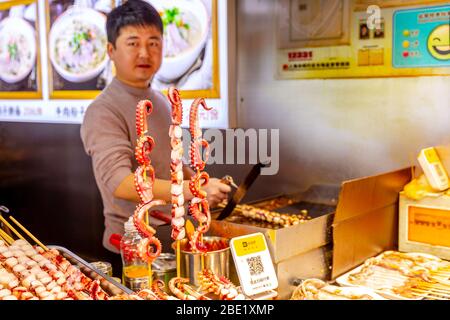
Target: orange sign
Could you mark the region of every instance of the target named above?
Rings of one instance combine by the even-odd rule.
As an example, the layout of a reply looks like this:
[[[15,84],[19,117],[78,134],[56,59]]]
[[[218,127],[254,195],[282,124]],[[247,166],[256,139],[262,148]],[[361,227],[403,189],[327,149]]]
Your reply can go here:
[[[414,206],[409,206],[408,211],[408,240],[418,242],[442,246],[450,246],[450,207],[448,210],[442,209],[424,207]]]

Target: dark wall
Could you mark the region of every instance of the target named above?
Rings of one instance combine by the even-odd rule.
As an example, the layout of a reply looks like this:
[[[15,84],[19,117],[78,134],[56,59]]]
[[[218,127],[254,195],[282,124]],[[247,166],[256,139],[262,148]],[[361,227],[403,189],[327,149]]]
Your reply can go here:
[[[103,224],[102,205],[100,196],[93,177],[90,159],[84,152],[79,133],[80,125],[57,124],[7,123],[0,123],[0,204],[8,207],[13,215],[44,243],[62,245],[85,257],[98,257],[102,250],[101,243]]]

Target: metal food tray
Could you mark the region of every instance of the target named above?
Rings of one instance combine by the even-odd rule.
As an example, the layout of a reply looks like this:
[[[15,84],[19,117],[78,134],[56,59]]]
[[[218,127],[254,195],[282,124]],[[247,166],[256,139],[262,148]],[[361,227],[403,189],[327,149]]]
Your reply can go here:
[[[117,282],[107,275],[102,272],[98,270],[89,263],[84,260],[69,250],[63,247],[55,245],[49,245],[48,248],[55,249],[59,251],[63,257],[67,259],[71,264],[79,268],[82,273],[88,277],[93,280],[99,280],[101,288],[110,296],[120,295],[125,294],[133,294],[134,292],[129,289],[121,284]]]

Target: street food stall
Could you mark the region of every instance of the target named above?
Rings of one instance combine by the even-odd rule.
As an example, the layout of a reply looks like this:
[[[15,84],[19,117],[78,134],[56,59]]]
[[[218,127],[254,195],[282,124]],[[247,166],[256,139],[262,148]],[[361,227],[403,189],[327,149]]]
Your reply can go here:
[[[240,290],[234,262],[230,255],[229,239],[249,234],[262,233],[266,239],[278,280],[277,299],[448,299],[448,288],[445,284],[448,278],[450,263],[422,250],[410,253],[398,252],[400,193],[411,180],[411,167],[381,175],[344,182],[340,189],[328,186],[316,186],[303,193],[291,195],[280,195],[243,205],[239,205],[232,215],[222,221],[214,220],[205,241],[209,242],[211,250],[206,253],[206,269],[201,270],[201,254],[195,258],[185,244],[182,248],[181,273],[185,280],[180,287],[191,293],[190,299],[249,299]],[[23,298],[100,299],[167,299],[180,298],[172,281],[178,278],[175,271],[166,279],[154,275],[153,289],[142,289],[135,293],[67,249],[59,246],[45,246],[12,217],[14,227],[2,218],[3,223],[1,254],[3,291],[10,290],[7,300],[13,297]],[[43,279],[45,273],[49,279],[63,284],[73,277],[70,272],[75,272],[85,287],[73,292],[64,287],[36,296],[32,294],[36,288],[29,286],[27,290],[8,288],[12,281],[22,279],[28,265],[42,264],[43,268],[37,279]],[[57,275],[50,272],[54,267],[41,263],[36,255],[41,255],[53,262],[58,270],[64,267],[64,272]],[[268,219],[268,213],[287,222],[291,216],[291,225],[282,224],[276,219]],[[23,237],[31,236],[37,245],[31,246]],[[301,217],[300,222],[292,224],[298,213]],[[77,267],[69,269],[70,264]],[[225,288],[226,295],[220,291]],[[223,247],[212,247],[219,244]]]
[[[104,226],[102,200],[80,139],[80,126],[92,101],[113,80],[116,70],[106,51],[107,35],[104,23],[109,11],[128,1],[22,0],[0,2],[0,300],[353,300],[450,300],[449,183],[450,153],[446,147],[429,147],[448,144],[450,52],[448,43],[450,8],[448,1],[280,0],[172,0],[144,0],[157,8],[167,31],[163,64],[150,86],[163,94],[170,109],[169,148],[170,199],[167,203],[153,196],[156,169],[152,166],[157,143],[147,127],[154,107],[148,97],[137,105],[126,105],[136,122],[121,133],[130,137],[135,131],[138,139],[131,141],[134,184],[140,202],[134,201],[122,234],[114,234],[109,241],[122,255],[122,279],[111,275],[111,262],[104,255],[101,232]],[[212,176],[234,187],[231,198],[211,209],[205,189]],[[269,159],[274,173],[246,179],[247,165],[258,165]],[[150,218],[160,219],[169,233],[162,235],[148,222]],[[182,163],[191,165],[193,176],[185,180]],[[208,162],[208,144],[214,151],[215,163]],[[193,199],[184,199],[185,181]],[[170,207],[168,215],[156,209],[165,204]],[[179,37],[193,31],[198,33],[181,41]],[[161,245],[163,236],[170,237],[170,245]],[[424,172],[421,176],[416,161],[420,149],[419,164]],[[232,144],[241,135],[241,144]]]

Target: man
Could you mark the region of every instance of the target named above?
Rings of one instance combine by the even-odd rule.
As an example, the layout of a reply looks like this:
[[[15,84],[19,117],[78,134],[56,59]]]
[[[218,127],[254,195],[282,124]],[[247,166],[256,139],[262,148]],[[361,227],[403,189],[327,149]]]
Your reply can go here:
[[[105,221],[105,230],[103,238],[103,246],[110,251],[118,253],[117,249],[110,242],[111,234],[123,234],[123,224],[133,213],[139,200],[134,184],[134,172],[137,167],[134,152],[137,138],[135,126],[135,118],[136,106],[139,101],[147,99],[152,101],[154,109],[148,120],[149,135],[155,139],[156,145],[151,154],[152,164],[156,173],[156,180],[154,186],[154,198],[171,202],[170,162],[170,142],[168,134],[171,122],[169,102],[163,94],[151,89],[152,78],[161,66],[163,53],[163,24],[157,11],[144,0],[129,1],[110,12],[107,19],[108,53],[116,68],[116,75],[109,86],[94,100],[87,110],[81,129],[81,136],[86,152],[91,156],[95,178],[103,200]],[[204,189],[208,192],[208,199],[212,208],[223,201],[231,190],[229,186],[214,177]],[[188,181],[193,173],[186,165],[183,169],[185,178],[184,189],[184,197],[187,202],[193,197],[188,188]],[[162,240],[164,250],[169,251],[170,230],[166,229],[164,233],[158,232],[156,236]],[[159,221],[152,218],[149,222],[157,227]],[[163,237],[167,239],[165,243]]]

